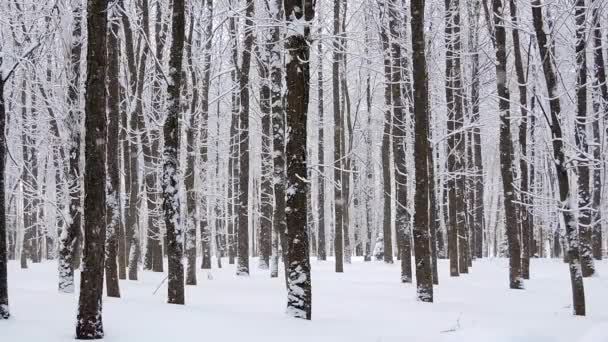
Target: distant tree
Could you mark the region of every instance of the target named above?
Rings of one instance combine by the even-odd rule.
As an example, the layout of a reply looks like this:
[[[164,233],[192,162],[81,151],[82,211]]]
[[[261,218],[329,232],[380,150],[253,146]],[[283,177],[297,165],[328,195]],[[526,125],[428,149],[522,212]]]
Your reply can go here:
[[[104,333],[102,321],[102,303],[106,228],[105,224],[106,216],[106,167],[105,163],[106,143],[106,91],[105,86],[107,58],[107,14],[108,0],[89,0],[87,6],[87,32],[88,37],[87,60],[87,74],[85,102],[85,161],[84,184],[85,195],[84,208],[84,224],[85,228],[83,258],[83,269],[81,273],[80,293],[77,317],[76,334],[76,339],[99,339],[104,337]]]

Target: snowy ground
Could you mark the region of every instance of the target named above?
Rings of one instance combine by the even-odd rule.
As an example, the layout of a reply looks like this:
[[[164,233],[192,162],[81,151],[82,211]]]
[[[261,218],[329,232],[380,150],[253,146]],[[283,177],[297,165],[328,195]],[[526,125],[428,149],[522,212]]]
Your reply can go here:
[[[165,275],[149,272],[140,272],[140,281],[121,281],[121,299],[104,298],[104,325],[107,341],[181,341],[246,341],[251,342],[334,341],[383,341],[550,342],[557,341],[580,342],[608,342],[608,260],[597,264],[600,276],[584,280],[588,317],[572,317],[568,267],[559,260],[533,260],[531,271],[533,279],[526,282],[526,290],[507,290],[507,260],[492,260],[476,261],[470,274],[450,279],[447,261],[440,261],[440,285],[435,288],[435,304],[422,303],[415,301],[415,285],[399,283],[399,264],[387,265],[380,262],[366,263],[355,259],[351,265],[345,265],[345,274],[333,273],[333,262],[313,262],[313,321],[290,319],[284,315],[285,291],[282,281],[269,278],[268,272],[253,268],[251,277],[236,277],[234,264],[210,271],[213,279],[208,279],[210,272],[198,271],[199,286],[187,286],[185,307],[166,304],[166,284],[153,294]],[[75,295],[59,294],[56,290],[56,263],[50,262],[31,266],[30,270],[21,270],[18,263],[9,262],[9,291],[12,316],[9,321],[0,321],[0,341],[23,342],[30,341],[43,342],[70,341],[73,337],[77,299]]]

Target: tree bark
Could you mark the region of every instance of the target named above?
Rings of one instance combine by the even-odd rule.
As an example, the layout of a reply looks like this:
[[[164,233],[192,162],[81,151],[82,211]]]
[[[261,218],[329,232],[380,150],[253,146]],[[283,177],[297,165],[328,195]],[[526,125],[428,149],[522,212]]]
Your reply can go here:
[[[392,100],[393,122],[393,131],[392,135],[394,152],[393,156],[395,168],[394,172],[397,202],[396,209],[395,228],[397,232],[397,237],[401,262],[401,282],[406,283],[412,283],[411,253],[410,216],[408,212],[407,201],[407,187],[406,146],[406,127],[408,125],[401,92],[402,74],[402,67],[401,62],[402,58],[400,41],[403,37],[399,28],[399,22],[401,18],[399,11],[400,4],[397,0],[393,0],[388,4],[389,20],[389,38],[392,64],[391,67],[390,79],[387,79],[387,86],[390,88]]]
[[[505,218],[505,222],[509,251],[509,265],[510,269],[509,274],[510,288],[515,289],[523,289],[523,283],[521,271],[521,255],[520,238],[517,213],[515,205],[516,200],[515,191],[513,184],[513,150],[510,119],[510,95],[507,83],[506,33],[503,19],[504,11],[503,0],[493,0],[493,16],[495,32],[494,35],[496,43],[496,62],[497,90],[499,98],[500,126],[500,140],[499,144],[500,156],[500,164],[504,196]]]
[[[601,158],[602,145],[600,133],[599,121],[603,114],[606,118],[608,115],[608,86],[606,79],[605,65],[603,52],[602,33],[600,22],[600,13],[598,8],[594,7],[592,14],[593,29],[594,69],[594,76],[595,80],[594,89],[596,101],[594,101],[594,109],[596,116],[593,121],[593,128],[594,145],[593,154],[595,163],[601,163]],[[592,207],[594,212],[593,221],[593,255],[596,260],[602,260],[602,246],[603,242],[602,233],[601,206],[602,202],[601,198],[602,186],[601,172],[603,168],[596,166],[593,171],[593,196]],[[603,105],[603,112],[600,111]]]
[[[307,111],[309,99],[309,86],[310,78],[309,59],[310,29],[309,24],[314,16],[313,1],[285,0],[285,12],[289,14],[287,18],[288,32],[294,32],[294,27],[289,31],[289,25],[301,25],[302,20],[306,23],[302,33],[290,34],[286,40],[285,47],[289,54],[286,70],[286,106],[287,128],[290,133],[286,146],[287,174],[287,196],[285,213],[287,225],[287,241],[289,261],[287,271],[287,315],[298,318],[311,319],[312,303],[312,297],[309,252],[309,240],[306,225],[306,194],[309,190],[305,179],[307,175],[306,147],[307,143]]]
[[[271,277],[278,277],[279,245],[279,239],[282,249],[284,265],[288,265],[286,258],[288,257],[285,245],[286,222],[285,203],[285,185],[286,181],[285,168],[285,109],[283,106],[283,68],[282,55],[283,51],[281,41],[281,24],[284,20],[283,15],[283,0],[273,0],[273,18],[277,24],[273,26],[271,36],[272,43],[271,54],[271,80],[272,84],[271,88],[273,153],[273,160],[274,168],[273,172],[275,205],[273,216],[273,253],[271,269]]]
[[[87,74],[85,102],[85,158],[84,189],[86,194],[84,202],[84,224],[85,228],[83,258],[83,269],[81,273],[80,293],[77,317],[76,334],[76,339],[101,339],[104,335],[102,319],[102,303],[106,229],[105,225],[106,215],[106,179],[105,159],[106,145],[105,137],[106,133],[106,99],[105,88],[107,57],[107,12],[108,2],[104,0],[89,0],[87,7],[87,23],[88,37],[87,60]]]
[[[531,215],[529,206],[530,202],[528,193],[529,189],[527,153],[527,133],[528,119],[527,80],[524,71],[524,67],[521,52],[521,46],[519,36],[519,21],[517,11],[517,6],[515,0],[509,0],[510,4],[511,20],[513,27],[512,32],[512,36],[514,55],[514,62],[516,71],[518,86],[521,117],[519,127],[519,135],[518,139],[520,146],[520,156],[519,163],[521,176],[520,187],[520,200],[522,204],[519,207],[519,215],[521,227],[522,254],[521,263],[521,271],[523,279],[530,279],[530,248],[531,228],[530,219]]]
[[[120,106],[119,63],[119,43],[118,38],[119,30],[116,7],[110,13],[111,19],[108,36],[107,60],[108,64],[106,77],[108,89],[107,96],[107,122],[108,128],[106,134],[106,167],[107,171],[106,190],[106,258],[105,262],[106,284],[106,289],[108,297],[120,297],[117,263],[118,233],[121,224],[120,199],[120,174],[119,135]]]
[[[169,71],[169,81],[167,89],[169,107],[163,130],[165,142],[164,152],[162,187],[163,191],[163,213],[167,234],[168,246],[168,304],[184,304],[184,272],[182,262],[184,233],[179,221],[180,213],[179,178],[178,169],[179,162],[178,153],[180,137],[178,125],[180,109],[180,92],[182,84],[182,65],[185,36],[185,9],[184,0],[174,0],[172,16],[172,44],[170,50]]]
[[[6,135],[0,136],[0,319],[7,319],[10,317],[8,292],[7,249],[6,239],[7,225],[5,199],[6,192],[5,185],[6,163],[7,146],[6,143]],[[5,132],[6,124],[6,113],[4,95],[5,74],[0,73],[0,132]]]
[[[341,46],[340,31],[340,7],[341,0],[335,0],[333,10],[334,10],[333,19],[333,31],[334,37],[332,67],[332,85],[334,125],[334,212],[335,219],[334,230],[335,272],[343,272],[343,221],[344,215],[343,213],[345,201],[343,196],[342,163],[341,139],[342,139],[343,120],[341,115],[340,100],[340,73],[339,66]]]
[[[546,34],[543,27],[544,23],[542,9],[540,0],[532,0],[532,6],[533,22],[540,54],[550,105],[552,142],[554,163],[557,176],[561,208],[559,208],[562,213],[566,228],[566,236],[568,243],[567,250],[573,301],[573,311],[575,315],[585,315],[585,297],[583,280],[576,227],[577,227],[576,219],[572,212],[570,185],[568,171],[565,164],[566,160],[565,156],[562,130],[560,121],[561,107],[557,86],[557,80],[554,68],[553,54],[550,53]]]
[[[318,40],[317,44],[318,62],[318,97],[318,140],[318,158],[319,162],[318,173],[318,231],[317,236],[318,240],[317,245],[317,250],[318,260],[325,261],[327,257],[326,246],[325,219],[325,172],[324,165],[325,161],[324,140],[324,84],[323,61],[323,44],[321,40]],[[322,34],[322,26],[319,24],[319,34]],[[319,11],[319,22],[321,22],[321,11]],[[318,4],[319,8],[321,3],[319,0]]]
[[[390,87],[385,86],[384,96],[385,100],[385,109],[384,126],[381,151],[381,156],[383,171],[383,195],[384,199],[383,210],[383,228],[381,236],[382,241],[383,249],[383,258],[385,263],[393,263],[392,242],[392,229],[391,225],[392,213],[392,199],[391,195],[392,189],[392,182],[390,172],[391,162],[390,157],[392,129],[392,93]],[[380,34],[384,53],[383,61],[384,65],[384,73],[385,79],[390,80],[391,74],[391,59],[389,39],[384,25],[382,25]]]
[[[251,51],[254,37],[253,32],[253,18],[254,5],[253,0],[247,0],[245,11],[244,40],[244,47],[242,53],[242,63],[239,70],[240,104],[239,111],[240,126],[239,143],[240,147],[239,170],[239,189],[238,196],[239,200],[238,211],[238,256],[237,275],[245,276],[249,276],[249,214],[248,210],[249,200],[249,86],[251,55]]]
[[[59,272],[59,279],[58,288],[60,292],[69,293],[74,293],[74,250],[77,243],[82,223],[81,211],[80,160],[80,140],[81,118],[79,102],[80,72],[80,63],[82,47],[81,37],[82,31],[81,25],[82,15],[82,7],[77,5],[74,8],[74,18],[70,56],[70,72],[72,78],[68,90],[68,101],[69,107],[67,124],[70,130],[68,185],[70,198],[68,207],[70,219],[60,237],[58,266]]]
[[[429,145],[428,102],[428,93],[427,72],[425,52],[424,23],[425,0],[412,0],[411,5],[412,56],[413,72],[415,128],[416,135],[414,144],[415,156],[415,209],[413,233],[416,269],[417,299],[424,302],[433,302],[433,281],[432,276],[431,253],[429,241],[429,220],[430,216],[429,199],[429,179],[431,180],[428,164],[431,159],[429,153],[431,149]]]

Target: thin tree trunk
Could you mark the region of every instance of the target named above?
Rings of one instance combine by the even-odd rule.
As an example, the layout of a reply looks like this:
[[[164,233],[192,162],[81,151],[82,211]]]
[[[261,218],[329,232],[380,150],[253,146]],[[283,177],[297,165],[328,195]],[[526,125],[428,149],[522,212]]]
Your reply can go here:
[[[556,74],[553,68],[554,64],[553,55],[549,53],[549,48],[546,34],[543,27],[544,23],[540,0],[532,0],[532,7],[533,21],[545,78],[550,106],[552,143],[554,163],[557,176],[562,215],[566,226],[566,237],[568,241],[567,251],[573,299],[573,311],[575,315],[585,315],[585,297],[583,280],[576,227],[577,223],[572,211],[570,185],[568,172],[565,165],[566,161],[564,149],[563,136],[560,120],[561,112],[561,106],[558,94]]]
[[[244,42],[244,48],[242,52],[242,63],[239,70],[240,104],[239,111],[240,126],[239,143],[240,147],[239,170],[239,189],[238,196],[239,200],[238,211],[238,256],[237,275],[245,276],[249,275],[249,214],[248,210],[249,198],[249,75],[251,59],[251,51],[254,37],[252,16],[253,18],[254,5],[252,0],[247,0],[245,11]]]
[[[528,119],[527,80],[524,71],[524,67],[521,52],[521,46],[519,36],[519,21],[517,11],[517,6],[515,0],[509,0],[510,4],[511,20],[513,27],[512,32],[512,36],[514,55],[514,62],[516,71],[518,86],[521,117],[519,127],[519,131],[520,157],[519,162],[521,177],[520,187],[521,199],[519,214],[521,226],[522,255],[521,262],[521,274],[524,279],[530,279],[530,248],[531,228],[530,219],[531,215],[529,206],[530,202],[528,193],[529,189],[527,153],[527,133]]]
[[[593,150],[594,161],[596,164],[593,171],[593,195],[592,208],[594,212],[593,221],[593,255],[596,260],[602,260],[602,246],[603,242],[602,233],[601,207],[602,201],[601,197],[602,187],[601,173],[602,169],[600,165],[601,161],[602,142],[601,142],[599,122],[602,115],[607,118],[608,110],[608,86],[606,79],[605,65],[603,52],[602,33],[600,21],[600,13],[598,8],[594,7],[592,14],[593,26],[594,69],[595,87],[594,91],[596,94],[594,104],[594,111],[596,116],[593,121],[593,136],[595,148]],[[600,110],[603,106],[603,112]]]
[[[196,73],[193,66],[192,51],[194,28],[195,23],[194,10],[190,9],[190,21],[186,54],[191,75],[192,89],[192,95],[189,113],[190,116],[186,136],[187,143],[186,171],[184,183],[186,194],[186,212],[185,239],[185,253],[187,261],[186,278],[186,285],[197,285],[196,272],[196,246],[197,208],[198,200],[195,179],[198,174],[196,164],[197,155],[195,152],[196,148],[197,132],[199,128],[200,121],[198,109],[198,81]],[[199,218],[206,215],[199,206]]]
[[[107,77],[108,86],[107,101],[107,115],[108,127],[106,135],[107,146],[106,151],[106,166],[107,170],[106,191],[106,227],[107,232],[106,239],[106,258],[105,262],[106,284],[106,289],[108,297],[120,297],[117,266],[118,232],[121,224],[120,201],[120,156],[118,147],[120,111],[119,57],[119,43],[118,39],[119,29],[116,8],[113,8],[110,15],[112,19],[110,24],[108,36]]]
[[[282,59],[283,47],[281,43],[281,26],[279,25],[283,20],[283,1],[279,0],[274,0],[272,7],[274,7],[274,20],[277,24],[272,27],[271,40],[271,66],[270,75],[272,84],[271,88],[272,120],[273,150],[273,162],[274,166],[273,179],[275,206],[273,216],[273,232],[275,236],[273,239],[273,253],[271,271],[271,277],[278,277],[279,245],[279,239],[282,249],[284,265],[288,265],[287,260],[287,250],[285,247],[286,220],[285,203],[285,132],[285,109],[283,106],[283,64]],[[284,276],[287,277],[287,271]]]
[[[318,123],[318,158],[319,162],[318,173],[318,231],[317,236],[318,240],[317,245],[317,254],[319,260],[325,261],[327,257],[326,246],[325,221],[325,172],[324,165],[325,161],[324,140],[324,84],[323,61],[323,43],[319,39],[317,44],[318,62],[318,116],[319,114]],[[319,35],[322,35],[322,25],[319,25]],[[321,11],[319,11],[319,22],[321,22]],[[321,3],[319,0],[318,4],[319,8]]]
[[[334,46],[332,65],[332,85],[334,124],[334,214],[335,218],[334,229],[335,272],[343,272],[343,221],[344,215],[343,213],[345,201],[343,196],[342,161],[341,141],[342,137],[343,121],[341,116],[340,99],[340,73],[339,66],[341,45],[340,34],[340,2],[344,0],[334,0],[333,28],[334,38]]]
[[[517,213],[515,205],[516,200],[513,183],[513,150],[510,119],[510,95],[507,83],[507,76],[506,33],[503,19],[504,11],[503,0],[493,0],[493,13],[495,33],[494,33],[496,44],[496,63],[497,89],[499,98],[500,124],[500,163],[504,197],[505,217],[505,222],[509,251],[509,272],[510,288],[515,289],[523,289],[523,283],[521,271],[521,253],[519,229]]]
[[[411,239],[409,223],[410,219],[407,206],[407,185],[406,148],[406,131],[407,123],[406,112],[402,101],[401,88],[402,78],[401,51],[400,40],[403,38],[400,33],[399,24],[401,17],[398,12],[400,5],[397,0],[393,0],[388,6],[389,18],[389,38],[392,64],[390,77],[387,81],[387,87],[391,88],[393,119],[393,131],[392,135],[394,152],[393,156],[395,168],[394,172],[397,202],[396,207],[395,230],[396,228],[401,264],[401,282],[406,283],[412,283],[411,252]]]
[[[70,54],[70,68],[71,80],[68,90],[68,102],[69,106],[68,117],[68,125],[70,132],[68,184],[69,190],[69,215],[70,219],[60,237],[58,262],[59,276],[58,288],[60,292],[69,293],[74,293],[74,250],[80,234],[81,224],[81,218],[80,155],[80,140],[81,118],[79,102],[80,74],[80,64],[82,45],[81,39],[82,30],[81,26],[82,16],[82,7],[77,4],[74,8],[74,20],[72,34],[72,42]]]
[[[6,161],[7,148],[6,141],[6,137],[4,134],[0,139],[0,222],[0,319],[8,319],[10,316],[8,296],[7,244],[6,243],[7,219],[5,201],[6,190],[5,187]],[[4,95],[5,75],[0,75],[0,132],[5,132],[6,126],[6,113]]]
[[[392,188],[392,182],[390,172],[391,162],[390,157],[392,129],[392,94],[390,86],[385,86],[384,94],[385,102],[385,109],[384,126],[381,151],[381,156],[383,171],[383,195],[384,199],[383,210],[383,228],[381,236],[383,247],[383,257],[385,263],[393,263],[392,242],[392,229],[391,225],[392,213],[392,200],[391,196]],[[391,74],[391,59],[389,39],[384,25],[382,25],[380,34],[384,53],[384,75],[386,80],[390,80]]]
[[[587,88],[586,27],[586,7],[585,0],[577,0],[575,4],[576,40],[575,53],[576,51],[577,77],[576,89],[577,105],[577,115],[575,129],[575,140],[578,150],[578,159],[576,164],[578,177],[578,199],[579,219],[578,226],[580,237],[580,246],[582,273],[584,277],[592,276],[595,272],[592,249],[592,220],[591,203],[589,161],[587,157],[588,148],[587,125]]]

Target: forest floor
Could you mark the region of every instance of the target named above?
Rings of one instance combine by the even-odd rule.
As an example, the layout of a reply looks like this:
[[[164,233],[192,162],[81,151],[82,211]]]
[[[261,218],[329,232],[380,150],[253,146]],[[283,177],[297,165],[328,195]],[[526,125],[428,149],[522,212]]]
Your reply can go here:
[[[564,341],[573,342],[608,342],[608,260],[596,263],[600,275],[585,280],[587,317],[574,317],[571,312],[571,290],[567,265],[559,260],[532,259],[531,280],[525,282],[526,290],[508,290],[507,259],[475,260],[471,273],[450,279],[446,259],[439,262],[439,286],[435,286],[435,304],[422,303],[415,300],[415,284],[401,284],[399,263],[388,265],[381,262],[365,263],[355,258],[342,274],[335,274],[333,261],[320,262],[313,260],[313,310],[312,321],[293,319],[284,315],[286,295],[282,278],[271,279],[267,270],[260,270],[253,266],[250,277],[236,277],[234,266],[224,261],[224,268],[208,271],[198,270],[198,286],[186,286],[186,306],[166,305],[166,282],[153,294],[166,275],[152,272],[140,272],[140,281],[120,281],[122,299],[104,297],[103,316],[106,340],[131,342],[180,341],[246,341],[250,342],[337,341],[385,342],[389,341],[544,342]],[[18,262],[9,262],[9,292],[12,315],[9,321],[0,321],[0,341],[25,342],[52,342],[73,340],[77,295],[57,293],[57,263],[49,261],[41,264],[31,264],[28,270],[20,270]],[[258,265],[254,258],[250,265]]]

